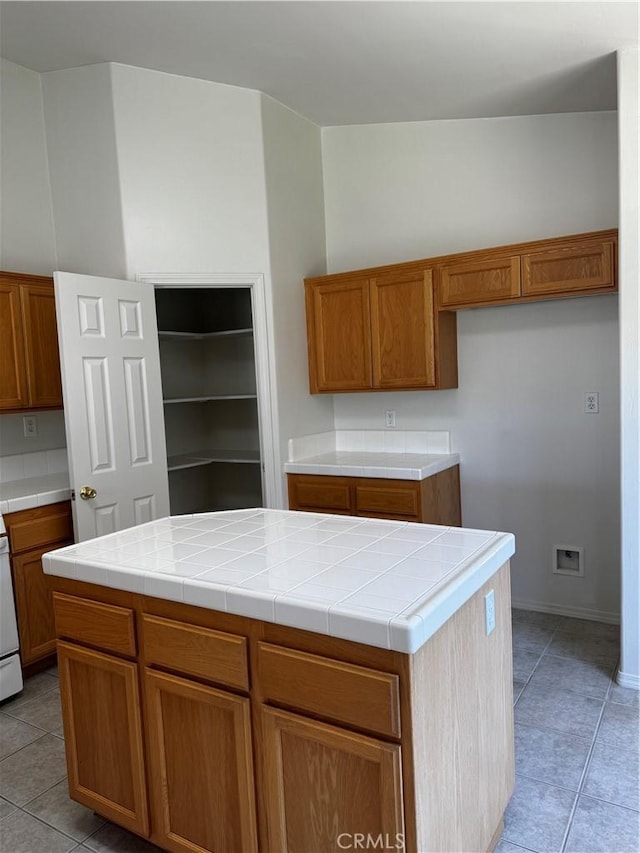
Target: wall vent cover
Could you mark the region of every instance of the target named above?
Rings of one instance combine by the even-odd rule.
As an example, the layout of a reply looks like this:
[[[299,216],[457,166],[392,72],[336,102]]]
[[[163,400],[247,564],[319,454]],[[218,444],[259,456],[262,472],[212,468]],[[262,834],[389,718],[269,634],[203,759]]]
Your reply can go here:
[[[570,545],[553,545],[552,569],[553,573],[578,577],[584,576],[584,556],[582,547]]]

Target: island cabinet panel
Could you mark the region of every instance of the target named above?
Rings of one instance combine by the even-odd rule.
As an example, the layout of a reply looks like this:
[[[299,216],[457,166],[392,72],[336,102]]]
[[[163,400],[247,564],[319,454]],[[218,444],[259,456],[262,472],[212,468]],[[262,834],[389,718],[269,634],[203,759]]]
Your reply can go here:
[[[247,638],[146,614],[142,617],[145,659],[148,663],[246,691],[249,687],[247,652]]]
[[[139,834],[148,836],[149,829],[137,665],[117,659],[99,652],[78,647],[65,642],[58,642],[58,655],[69,787],[72,798],[118,824]]]
[[[121,607],[55,592],[53,596],[56,628],[58,636],[121,655],[134,657],[136,653],[136,643],[133,610]]]
[[[280,853],[326,853],[343,849],[356,842],[355,835],[387,840],[386,846],[395,848],[396,839],[404,835],[401,747],[272,708],[264,708],[262,718],[265,760],[265,792],[270,850]]]
[[[439,303],[441,308],[457,308],[469,304],[480,304],[484,302],[506,301],[519,296],[521,292],[520,279],[520,258],[516,256],[497,259],[475,259],[444,265],[440,269],[440,298]]]
[[[391,737],[400,738],[400,726],[399,677],[395,675],[348,664],[343,662],[259,642],[258,647],[259,678],[263,695],[265,699],[349,725]]]
[[[531,252],[522,256],[522,291],[524,296],[539,296],[615,288],[614,260],[615,246],[613,240],[559,244],[546,251]]]
[[[415,273],[401,273],[378,276],[370,281],[372,338],[373,384],[374,388],[423,388],[436,386],[433,280],[433,270]]]
[[[147,702],[151,799],[154,819],[154,840],[170,851],[202,851],[208,853],[251,853],[258,850],[252,748],[250,703],[248,699],[180,678],[146,669],[145,680]]]
[[[368,280],[358,280],[323,284],[307,290],[307,307],[310,363],[314,366],[311,393],[333,391],[353,391],[370,389],[372,384],[371,363],[371,342],[369,288]]]

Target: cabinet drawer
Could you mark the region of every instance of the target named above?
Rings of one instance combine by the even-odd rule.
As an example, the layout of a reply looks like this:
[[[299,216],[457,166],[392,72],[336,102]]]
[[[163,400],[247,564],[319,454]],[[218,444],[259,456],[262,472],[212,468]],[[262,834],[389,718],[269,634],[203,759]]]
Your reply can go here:
[[[569,243],[549,251],[526,254],[522,256],[522,284],[524,296],[542,296],[549,294],[578,292],[615,287],[614,266],[614,242],[588,242],[581,244]]]
[[[144,655],[147,664],[152,664],[245,690],[249,690],[246,638],[202,627],[149,615],[143,615],[143,628]]]
[[[134,614],[132,609],[102,603],[61,593],[54,592],[53,596],[56,632],[58,637],[69,639],[121,655],[133,657],[136,653]]]
[[[274,645],[258,643],[258,674],[261,691],[265,699],[302,711],[306,711],[335,721],[392,737],[400,737],[399,681],[398,676]]]
[[[394,516],[405,516],[413,518],[418,518],[420,509],[419,498],[419,487],[417,483],[398,486],[382,485],[378,483],[355,484],[356,513],[383,513]]]
[[[73,526],[69,501],[57,504],[26,510],[9,514],[4,518],[9,533],[11,552],[15,554],[27,550],[34,549],[65,540],[73,540]]]
[[[440,268],[440,308],[457,308],[490,302],[507,300],[520,296],[520,257],[513,256],[500,259],[492,259],[483,261],[472,260]]]
[[[351,496],[351,482],[349,478],[329,476],[288,475],[289,489],[289,505],[291,509],[310,509],[323,510],[329,512],[350,512],[352,507]]]

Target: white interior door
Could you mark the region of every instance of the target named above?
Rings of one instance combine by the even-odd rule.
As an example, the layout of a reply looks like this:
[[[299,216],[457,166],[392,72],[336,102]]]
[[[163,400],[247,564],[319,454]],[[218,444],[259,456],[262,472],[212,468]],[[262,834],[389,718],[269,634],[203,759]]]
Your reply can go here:
[[[76,541],[81,541],[135,525],[169,514],[168,482],[157,325],[153,288],[150,284],[66,273],[56,272],[54,276],[68,455],[71,484],[75,494],[73,505]]]

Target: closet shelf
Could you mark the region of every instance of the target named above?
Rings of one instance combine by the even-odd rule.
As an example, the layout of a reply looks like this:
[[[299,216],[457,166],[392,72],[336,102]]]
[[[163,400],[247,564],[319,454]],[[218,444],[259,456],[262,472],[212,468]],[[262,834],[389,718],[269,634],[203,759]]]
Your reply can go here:
[[[235,329],[204,333],[163,330],[158,330],[158,336],[160,340],[204,340],[224,337],[252,335],[254,329],[250,328]]]
[[[207,465],[215,462],[230,463],[241,463],[260,464],[260,458],[259,451],[255,450],[240,450],[213,449],[197,451],[189,454],[180,454],[168,457],[168,471],[180,470]]]
[[[205,402],[219,400],[257,399],[257,395],[255,394],[230,394],[212,395],[191,397],[171,398],[165,398],[163,401],[164,404],[189,403],[196,402]]]

